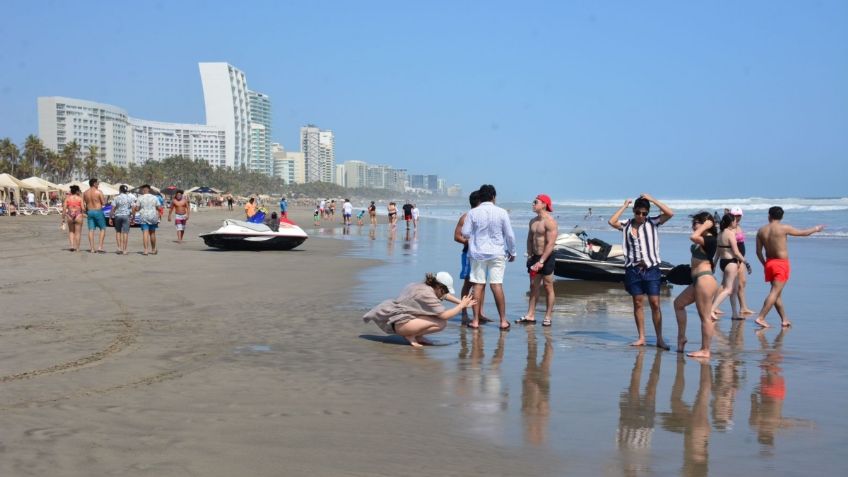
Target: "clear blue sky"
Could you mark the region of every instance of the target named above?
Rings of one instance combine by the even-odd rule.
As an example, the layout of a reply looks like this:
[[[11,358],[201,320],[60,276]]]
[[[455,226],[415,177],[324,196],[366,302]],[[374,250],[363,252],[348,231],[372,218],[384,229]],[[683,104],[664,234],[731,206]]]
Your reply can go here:
[[[403,167],[414,173],[437,173],[469,191],[483,183],[495,183],[502,199],[521,200],[544,190],[556,199],[625,197],[647,190],[659,198],[846,196],[848,173],[848,1],[757,1],[661,2],[331,1],[269,2],[167,1],[4,1],[0,26],[0,135],[21,143],[27,134],[37,133],[36,97],[58,95],[98,101],[124,107],[133,117],[174,122],[205,122],[198,61],[226,61],[245,71],[250,88],[272,96],[274,139],[296,150],[300,125],[311,123],[336,131],[336,160],[361,160]]]

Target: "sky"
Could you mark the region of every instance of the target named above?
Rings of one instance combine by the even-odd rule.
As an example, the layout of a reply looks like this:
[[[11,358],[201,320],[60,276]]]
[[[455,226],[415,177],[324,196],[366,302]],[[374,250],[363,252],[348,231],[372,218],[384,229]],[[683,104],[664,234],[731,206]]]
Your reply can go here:
[[[335,131],[336,161],[358,160],[408,169],[409,173],[438,174],[468,192],[487,182],[496,185],[500,199],[519,200],[544,192],[556,199],[629,197],[648,191],[658,198],[784,197],[843,197],[848,195],[848,9],[847,1],[509,1],[310,1],[288,2],[230,1],[4,1],[0,28],[0,135],[21,144],[28,134],[38,134],[36,99],[40,96],[64,96],[117,105],[136,118],[174,122],[205,123],[205,112],[197,62],[225,61],[246,72],[248,87],[272,97],[273,140],[297,151],[300,126],[310,123]]]

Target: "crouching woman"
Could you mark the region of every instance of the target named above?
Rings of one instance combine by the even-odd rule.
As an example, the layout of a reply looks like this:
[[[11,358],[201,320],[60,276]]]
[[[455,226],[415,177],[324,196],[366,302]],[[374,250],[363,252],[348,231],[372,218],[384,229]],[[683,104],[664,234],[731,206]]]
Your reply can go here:
[[[372,321],[388,334],[396,334],[408,340],[412,346],[419,347],[431,343],[423,336],[441,331],[445,328],[447,320],[457,315],[464,309],[476,303],[471,294],[459,299],[453,295],[453,279],[448,272],[440,272],[436,274],[428,273],[423,283],[414,283],[407,286],[397,298],[384,301],[362,316],[365,322]],[[457,305],[448,310],[442,305],[442,299]]]

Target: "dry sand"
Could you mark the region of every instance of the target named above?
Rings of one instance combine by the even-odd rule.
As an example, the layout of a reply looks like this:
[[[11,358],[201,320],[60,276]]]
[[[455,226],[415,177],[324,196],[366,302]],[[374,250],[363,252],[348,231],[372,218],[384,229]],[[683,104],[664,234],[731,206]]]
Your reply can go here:
[[[173,226],[165,222],[160,230],[159,256],[74,253],[67,251],[67,238],[58,228],[59,217],[0,217],[0,249],[3,273],[0,283],[0,427],[0,476],[34,475],[91,476],[113,475],[202,476],[275,475],[537,475],[558,474],[552,456],[523,448],[497,448],[466,437],[438,401],[440,369],[410,347],[383,345],[357,337],[363,333],[362,310],[345,304],[356,274],[372,262],[339,256],[348,242],[312,238],[291,252],[226,252],[207,249],[196,234],[216,228],[221,219],[240,212],[206,211],[192,215],[185,244],[175,244]],[[130,251],[140,251],[140,230],[130,232]],[[301,224],[311,225],[311,210],[293,214]],[[114,232],[107,231],[107,251],[115,249]]]

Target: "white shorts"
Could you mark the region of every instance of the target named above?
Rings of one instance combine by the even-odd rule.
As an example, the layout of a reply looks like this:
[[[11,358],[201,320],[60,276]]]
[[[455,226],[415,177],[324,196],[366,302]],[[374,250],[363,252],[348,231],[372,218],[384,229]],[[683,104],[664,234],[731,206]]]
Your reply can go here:
[[[506,260],[505,256],[486,260],[480,260],[470,259],[471,265],[471,272],[469,276],[470,282],[477,284],[483,284],[487,283],[487,276],[489,284],[503,284]]]

